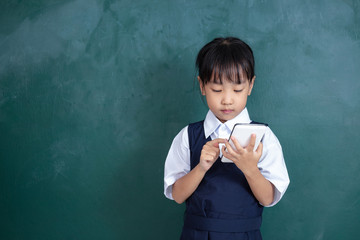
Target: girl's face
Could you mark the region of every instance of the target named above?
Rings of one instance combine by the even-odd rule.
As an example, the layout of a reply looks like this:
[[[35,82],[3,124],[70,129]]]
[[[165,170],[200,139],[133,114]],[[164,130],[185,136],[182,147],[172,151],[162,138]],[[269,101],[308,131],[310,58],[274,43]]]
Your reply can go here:
[[[206,97],[207,104],[209,108],[222,123],[232,119],[242,112],[245,107],[247,102],[247,98],[251,93],[253,87],[255,76],[251,82],[251,83],[247,80],[239,84],[235,83],[230,80],[224,80],[223,83],[215,83],[213,80],[204,85],[199,76],[198,78],[200,85],[202,95]]]

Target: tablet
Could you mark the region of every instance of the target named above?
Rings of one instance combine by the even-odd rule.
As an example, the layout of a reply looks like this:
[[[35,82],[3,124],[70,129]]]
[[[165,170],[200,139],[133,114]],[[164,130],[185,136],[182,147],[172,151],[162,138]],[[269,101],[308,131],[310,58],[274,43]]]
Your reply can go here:
[[[255,152],[264,135],[266,130],[267,126],[262,124],[241,124],[237,123],[234,127],[229,138],[229,142],[232,147],[235,148],[235,146],[230,137],[233,136],[235,137],[242,147],[246,147],[249,144],[251,137],[252,134],[256,134],[256,139],[254,149]],[[222,162],[229,163],[233,163],[232,161],[223,156],[221,160]]]

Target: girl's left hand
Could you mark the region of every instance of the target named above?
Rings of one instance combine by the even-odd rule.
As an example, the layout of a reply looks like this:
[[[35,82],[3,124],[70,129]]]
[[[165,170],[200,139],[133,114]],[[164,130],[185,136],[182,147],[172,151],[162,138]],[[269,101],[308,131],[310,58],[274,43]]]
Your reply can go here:
[[[260,158],[262,154],[263,146],[261,142],[255,152],[254,150],[253,152],[256,138],[256,134],[252,134],[249,145],[247,147],[243,148],[236,139],[236,138],[232,136],[231,139],[232,140],[234,144],[236,149],[235,149],[230,145],[228,141],[225,144],[222,149],[222,152],[225,157],[233,161],[236,166],[246,175],[250,174],[255,171],[259,171],[257,165]],[[226,145],[226,149],[225,151],[225,147]]]

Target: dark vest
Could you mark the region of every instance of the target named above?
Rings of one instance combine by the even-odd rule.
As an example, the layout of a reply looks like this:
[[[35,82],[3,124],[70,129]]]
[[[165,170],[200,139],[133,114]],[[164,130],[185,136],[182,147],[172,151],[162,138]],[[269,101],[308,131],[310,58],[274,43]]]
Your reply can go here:
[[[198,187],[195,191],[186,201],[186,207],[184,228],[213,232],[246,232],[259,230],[261,225],[263,208],[254,196],[242,171],[235,166],[237,165],[230,163],[222,163],[219,158],[208,171]],[[188,125],[188,130],[191,159],[191,170],[199,163],[202,148],[211,138],[205,138],[203,121]]]

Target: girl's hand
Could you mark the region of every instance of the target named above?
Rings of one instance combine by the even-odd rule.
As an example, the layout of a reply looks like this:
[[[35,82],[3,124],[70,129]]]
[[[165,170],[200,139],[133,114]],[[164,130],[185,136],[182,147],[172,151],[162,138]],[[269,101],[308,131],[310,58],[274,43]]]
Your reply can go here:
[[[228,142],[224,139],[219,138],[208,142],[203,146],[200,157],[199,167],[205,172],[209,170],[210,168],[218,158],[220,153],[219,143],[224,143]]]
[[[235,149],[226,141],[225,145],[222,150],[223,155],[227,158],[233,161],[236,166],[246,175],[253,173],[258,170],[257,164],[262,154],[263,146],[261,142],[255,152],[254,150],[253,152],[256,138],[256,134],[252,134],[249,145],[247,147],[243,148],[236,139],[235,137],[231,137],[231,139],[235,145]],[[226,146],[227,151],[225,150],[225,146]]]

